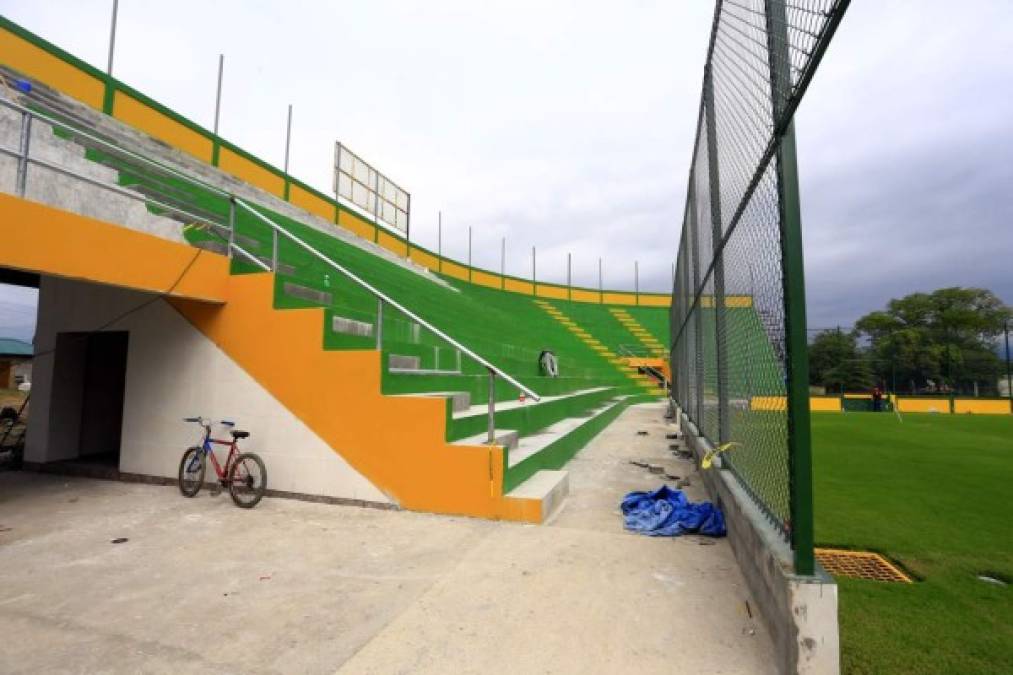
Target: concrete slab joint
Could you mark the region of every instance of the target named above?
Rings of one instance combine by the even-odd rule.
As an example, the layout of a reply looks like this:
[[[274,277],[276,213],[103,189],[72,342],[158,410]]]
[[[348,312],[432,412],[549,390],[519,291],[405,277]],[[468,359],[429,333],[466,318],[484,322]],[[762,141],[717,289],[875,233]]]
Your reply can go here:
[[[818,567],[816,576],[806,577],[793,574],[791,550],[733,475],[716,462],[715,470],[701,472],[711,499],[724,511],[728,530],[728,537],[741,570],[771,635],[780,673],[836,675],[840,670],[837,586],[833,579]],[[687,443],[698,459],[713,447],[680,409],[677,417]]]

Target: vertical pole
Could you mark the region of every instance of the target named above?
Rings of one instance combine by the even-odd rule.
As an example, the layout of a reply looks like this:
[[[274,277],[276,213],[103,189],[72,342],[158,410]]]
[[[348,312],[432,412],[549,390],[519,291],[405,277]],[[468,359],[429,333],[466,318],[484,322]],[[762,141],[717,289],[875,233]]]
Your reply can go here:
[[[1011,356],[1009,334],[1009,322],[1007,319],[1004,323],[1005,349],[1006,357],[1007,392],[1010,399],[1011,407],[1011,413],[1013,413],[1013,367],[1010,360]]]
[[[572,301],[572,257],[571,253],[567,253],[567,292],[568,300]]]
[[[277,273],[278,269],[279,251],[279,237],[277,229],[272,228],[272,263],[271,268],[273,272]]]
[[[532,250],[532,282],[533,296],[537,296],[537,287],[536,264],[536,249],[533,245]]]
[[[702,432],[704,431],[704,373],[702,299],[693,311],[694,317],[693,340],[694,352],[691,356],[693,360],[694,382],[695,391],[691,401],[691,409],[687,413]],[[693,288],[691,297],[696,297],[702,293],[701,282],[702,268],[699,226],[697,219],[696,195],[695,190],[690,195],[689,218],[690,240],[690,248],[692,256],[692,268]],[[691,181],[695,180],[695,175],[691,175]]]
[[[213,133],[212,162],[213,167],[219,165],[220,145],[219,128],[221,99],[223,79],[224,55],[219,54],[218,72],[215,105]]]
[[[718,441],[722,444],[730,441],[730,394],[728,390],[726,313],[725,300],[725,280],[723,254],[715,257],[713,273],[714,287],[715,334],[719,430]],[[719,157],[716,126],[716,109],[714,101],[714,87],[711,67],[709,63],[705,68],[704,81],[704,110],[706,126],[712,246],[711,250],[718,251],[722,237],[723,224],[722,219]]]
[[[378,351],[382,350],[383,324],[383,301],[381,298],[377,298],[377,309],[375,330],[376,344],[376,348]]]
[[[470,225],[468,228],[468,278],[469,282],[472,282],[472,276],[473,278],[472,269],[472,228]]]
[[[286,131],[285,153],[284,158],[284,193],[283,197],[286,202],[289,198],[290,185],[289,180],[289,167],[290,149],[292,118],[292,104],[288,104],[288,109]]]
[[[407,195],[406,212],[406,226],[405,230],[406,246],[406,259],[410,259],[411,250],[410,231],[410,206],[411,196],[409,192]]]
[[[603,258],[599,257],[598,264],[598,273],[599,298],[599,304],[603,304],[603,266],[602,259]]]
[[[441,209],[438,213],[438,271],[442,274],[442,265],[443,261],[442,250],[442,213]]]
[[[503,237],[501,241],[501,290],[505,290],[505,237]]]
[[[26,192],[27,174],[29,162],[30,142],[31,135],[32,117],[30,113],[24,112],[22,116],[20,143],[16,179],[16,194],[20,197],[24,197]]]
[[[788,433],[789,455],[791,537],[796,574],[811,575],[815,571],[810,417],[808,390],[808,363],[806,335],[805,292],[797,161],[794,126],[791,120],[780,140],[776,156],[777,180],[779,196],[785,323]],[[765,4],[774,120],[778,125],[785,110],[788,94],[791,90],[791,66],[786,6],[786,0],[766,0]]]
[[[379,223],[379,182],[380,174],[374,169],[370,168],[374,176],[373,186],[374,198],[373,212],[374,218],[374,243],[378,243],[380,230]]]
[[[118,0],[113,0],[111,23],[106,74],[112,77],[113,67],[117,24],[118,6]]]
[[[635,304],[639,306],[639,262],[635,260]]]
[[[233,250],[236,236],[236,207],[234,198],[230,198],[229,203],[229,234],[228,257],[232,259],[234,252]]]
[[[487,443],[492,446],[495,442],[495,372],[489,368],[488,391],[487,433]]]
[[[112,76],[114,59],[118,12],[118,0],[113,0],[109,41],[107,67],[103,103],[103,112],[107,114],[111,114],[113,109],[114,89]]]

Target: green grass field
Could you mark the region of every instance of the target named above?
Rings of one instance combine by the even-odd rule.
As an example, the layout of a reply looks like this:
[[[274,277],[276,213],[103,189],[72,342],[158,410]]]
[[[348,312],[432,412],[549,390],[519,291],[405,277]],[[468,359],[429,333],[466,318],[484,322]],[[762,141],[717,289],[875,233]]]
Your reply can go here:
[[[985,571],[1012,579],[1013,571],[1013,416],[992,416],[908,414],[901,423],[893,414],[858,413],[813,415],[817,544],[875,550],[897,560],[919,579],[914,585],[839,579],[842,664],[844,673],[1013,673],[1013,586],[995,586],[974,578]]]

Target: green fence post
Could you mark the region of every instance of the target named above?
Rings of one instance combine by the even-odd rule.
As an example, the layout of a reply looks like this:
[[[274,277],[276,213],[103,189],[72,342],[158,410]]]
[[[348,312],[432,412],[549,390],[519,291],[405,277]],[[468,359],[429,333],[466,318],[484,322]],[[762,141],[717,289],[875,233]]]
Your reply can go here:
[[[725,295],[725,281],[723,255],[716,254],[713,269],[714,291],[715,331],[719,430],[718,443],[722,444],[730,440],[729,395],[728,389]],[[708,154],[708,170],[713,251],[718,252],[721,248],[723,226],[720,195],[720,180],[712,71],[709,61],[705,67],[703,92]]]
[[[695,310],[694,323],[694,352],[692,356],[694,363],[695,400],[691,402],[695,405],[691,417],[702,435],[704,431],[703,416],[704,383],[702,337],[703,337],[701,304],[698,303]],[[694,297],[700,293],[702,263],[700,256],[699,235],[696,208],[696,197],[695,192],[690,195],[689,230],[690,234],[690,249],[692,254],[693,288]],[[691,182],[696,177],[691,173]]]
[[[787,124],[776,153],[776,162],[780,217],[785,324],[791,532],[795,571],[799,575],[812,575],[815,569],[810,414],[808,394],[808,368],[804,271],[797,161],[794,126],[792,121]],[[774,124],[776,128],[786,110],[786,104],[792,89],[786,0],[766,0],[765,9],[770,65]]]

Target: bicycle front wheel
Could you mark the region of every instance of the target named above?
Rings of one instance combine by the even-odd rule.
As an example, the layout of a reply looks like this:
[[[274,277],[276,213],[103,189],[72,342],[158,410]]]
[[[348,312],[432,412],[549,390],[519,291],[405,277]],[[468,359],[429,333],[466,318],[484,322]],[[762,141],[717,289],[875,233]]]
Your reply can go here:
[[[184,452],[179,467],[179,488],[182,494],[187,497],[194,497],[200,490],[203,484],[206,470],[206,460],[201,447],[191,447]]]
[[[242,508],[253,508],[262,498],[266,490],[266,469],[264,463],[258,455],[251,453],[242,453],[237,456],[233,462],[229,473],[229,486],[230,494],[235,504]]]

